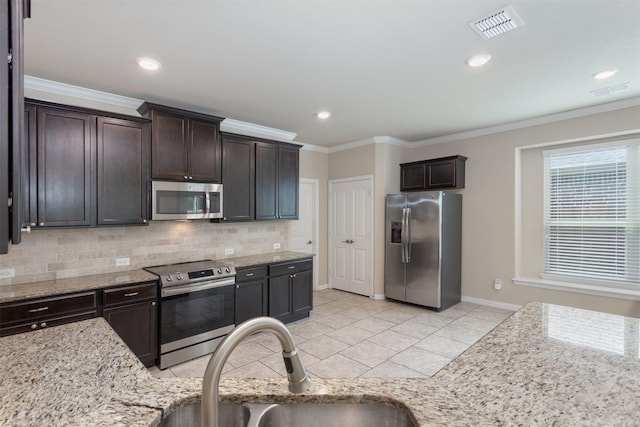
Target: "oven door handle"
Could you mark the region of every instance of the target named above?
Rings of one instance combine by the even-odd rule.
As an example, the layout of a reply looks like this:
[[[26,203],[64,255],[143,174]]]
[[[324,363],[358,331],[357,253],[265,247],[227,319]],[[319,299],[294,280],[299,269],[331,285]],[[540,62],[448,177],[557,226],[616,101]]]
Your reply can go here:
[[[217,288],[236,284],[235,283],[235,277],[225,279],[221,279],[214,282],[209,281],[209,282],[195,284],[193,285],[182,286],[178,286],[171,288],[163,288],[161,291],[161,297],[165,297],[189,293],[199,291]]]

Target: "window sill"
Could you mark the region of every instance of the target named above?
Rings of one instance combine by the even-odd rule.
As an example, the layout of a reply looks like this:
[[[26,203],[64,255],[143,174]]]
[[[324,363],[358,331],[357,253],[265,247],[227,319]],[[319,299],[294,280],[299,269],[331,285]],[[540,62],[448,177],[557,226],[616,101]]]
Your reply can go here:
[[[561,291],[581,293],[616,298],[631,300],[640,301],[640,288],[636,290],[626,288],[585,284],[529,277],[519,277],[512,279],[513,283],[517,285],[528,286]]]

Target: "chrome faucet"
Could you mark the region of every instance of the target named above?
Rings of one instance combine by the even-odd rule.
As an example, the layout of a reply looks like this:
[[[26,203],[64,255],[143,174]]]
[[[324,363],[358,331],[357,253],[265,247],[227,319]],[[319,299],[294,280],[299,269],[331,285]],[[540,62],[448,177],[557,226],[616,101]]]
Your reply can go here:
[[[261,331],[270,331],[279,339],[283,352],[283,356],[289,383],[289,391],[293,393],[302,393],[310,386],[311,382],[307,374],[291,334],[282,322],[270,317],[259,317],[244,322],[234,329],[219,345],[209,361],[203,379],[201,423],[202,427],[218,427],[218,412],[219,384],[223,366],[233,350],[243,339],[252,334]]]

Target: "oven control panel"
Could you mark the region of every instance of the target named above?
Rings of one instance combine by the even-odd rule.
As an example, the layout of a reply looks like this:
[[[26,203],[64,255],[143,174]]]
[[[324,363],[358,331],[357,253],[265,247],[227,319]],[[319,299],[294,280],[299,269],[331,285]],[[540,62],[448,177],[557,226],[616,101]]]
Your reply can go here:
[[[165,287],[183,285],[194,284],[205,281],[210,281],[236,276],[236,271],[234,266],[231,262],[220,263],[222,262],[200,261],[202,262],[174,264],[170,265],[146,268],[146,270],[151,272],[160,276],[160,281],[161,287]]]

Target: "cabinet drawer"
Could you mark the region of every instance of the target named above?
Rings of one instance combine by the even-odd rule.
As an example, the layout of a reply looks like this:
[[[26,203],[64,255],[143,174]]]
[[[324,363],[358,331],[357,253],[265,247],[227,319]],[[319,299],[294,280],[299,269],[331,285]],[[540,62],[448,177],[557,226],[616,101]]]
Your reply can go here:
[[[267,274],[267,266],[262,266],[260,267],[251,268],[243,269],[238,269],[236,273],[236,282],[243,282],[257,280],[264,278]]]
[[[0,309],[0,325],[4,326],[10,324],[38,319],[39,320],[69,313],[85,311],[96,310],[97,306],[96,301],[96,292],[87,292],[85,293],[67,295],[2,305]]]
[[[5,336],[17,334],[50,327],[91,319],[96,317],[97,315],[96,311],[90,311],[85,313],[66,315],[68,316],[55,317],[26,323],[22,323],[14,326],[0,328],[0,336]]]
[[[290,262],[285,263],[273,264],[269,266],[269,276],[278,276],[282,275],[291,274],[302,271],[311,270],[313,265],[312,259],[307,259],[303,260]]]
[[[157,294],[157,284],[154,282],[151,283],[147,283],[131,286],[107,289],[103,290],[103,303],[105,307],[131,303],[151,299],[155,299]]]

